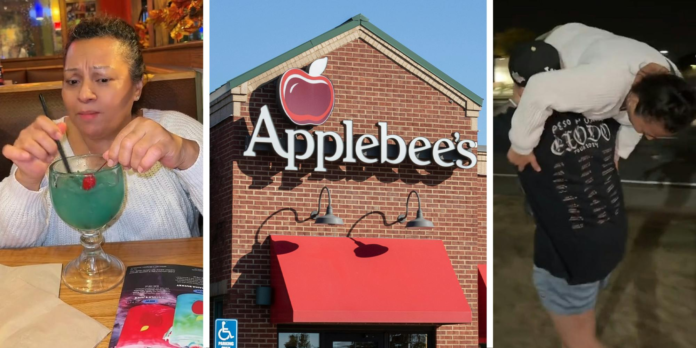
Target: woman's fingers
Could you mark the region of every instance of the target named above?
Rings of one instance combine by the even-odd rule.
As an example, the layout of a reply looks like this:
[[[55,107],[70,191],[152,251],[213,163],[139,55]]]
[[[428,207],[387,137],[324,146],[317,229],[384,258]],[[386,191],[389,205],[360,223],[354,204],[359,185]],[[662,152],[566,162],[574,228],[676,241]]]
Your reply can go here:
[[[66,134],[67,132],[67,124],[64,122],[58,124],[57,125],[60,130],[62,134]],[[67,120],[67,117],[66,118]]]
[[[67,129],[65,124],[56,124],[52,120],[45,116],[38,116],[31,125],[22,130],[13,145],[7,145],[3,147],[2,154],[16,165],[18,169],[16,177],[22,185],[33,190],[38,189],[38,186],[45,174],[48,167],[55,157],[58,152],[58,147],[55,141],[60,141]]]
[[[32,156],[38,160],[45,162],[50,163],[49,158],[53,159],[43,146],[36,141],[35,138],[27,138],[22,141],[21,144],[22,145],[18,144],[22,149],[26,151]]]
[[[31,160],[32,158],[31,154],[13,145],[5,145],[2,150],[3,156],[15,163],[22,162],[26,162]]]
[[[131,153],[130,163],[130,167],[136,170],[138,170],[141,161],[145,156],[149,149],[156,144],[157,140],[151,135],[153,134],[148,133],[143,136],[133,147]]]
[[[109,150],[104,154],[104,158],[111,161],[108,165],[113,165],[116,161],[126,168],[131,168],[141,173],[149,170],[156,162],[161,160],[163,157],[176,151],[176,145],[171,134],[154,121],[143,119],[133,121],[117,135]]]
[[[120,145],[118,149],[118,162],[123,166],[127,168],[132,168],[131,161],[134,147],[145,135],[145,133],[139,130],[134,130],[122,138]]]
[[[149,171],[164,155],[165,152],[160,144],[155,144],[149,148],[147,152],[140,161],[138,167],[135,167],[137,171],[141,173]]]
[[[125,164],[120,161],[120,153],[123,139],[130,135],[136,128],[136,125],[141,123],[137,119],[132,121],[123,129],[119,132],[114,140],[111,145],[109,149],[105,154],[105,159],[108,161],[108,165],[111,166],[118,162],[125,166]],[[128,154],[128,161],[130,158]]]
[[[110,166],[118,162],[126,169],[131,168],[141,173],[150,170],[160,160],[165,167],[175,168],[177,164],[178,158],[181,154],[181,139],[170,133],[159,124],[150,120],[143,119],[141,120],[134,120],[118,134],[108,150],[102,156],[108,161]]]
[[[40,132],[34,136],[34,140],[44,149],[45,149],[48,154],[46,161],[51,161],[55,158],[58,153],[58,148],[55,140],[50,137],[47,133]]]
[[[30,127],[37,131],[43,132],[48,134],[52,139],[56,140],[60,140],[65,132],[60,130],[62,129],[59,126],[46,116],[39,116],[35,120]]]

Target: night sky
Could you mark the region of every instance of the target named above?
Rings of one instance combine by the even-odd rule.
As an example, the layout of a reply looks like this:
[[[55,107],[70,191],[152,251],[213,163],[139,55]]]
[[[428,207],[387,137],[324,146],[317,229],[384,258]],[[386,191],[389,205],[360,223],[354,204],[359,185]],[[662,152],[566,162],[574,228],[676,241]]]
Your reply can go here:
[[[526,0],[494,0],[493,20],[494,33],[501,32],[512,27],[521,27],[530,29],[539,35],[548,31],[557,25],[572,22],[578,22],[603,29],[619,35],[630,37],[648,44],[659,50],[668,50],[670,59],[676,62],[681,57],[689,53],[696,53],[696,0],[684,1],[664,0],[660,1],[632,0],[576,1]]]

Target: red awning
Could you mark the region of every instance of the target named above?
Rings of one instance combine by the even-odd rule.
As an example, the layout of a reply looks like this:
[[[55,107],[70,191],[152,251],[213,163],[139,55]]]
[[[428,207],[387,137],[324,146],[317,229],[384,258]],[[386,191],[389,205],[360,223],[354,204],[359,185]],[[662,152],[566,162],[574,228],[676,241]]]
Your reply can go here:
[[[387,239],[281,236],[273,235],[271,239],[271,280],[274,291],[274,299],[271,309],[271,323],[433,323],[450,324],[471,322],[472,313],[442,241],[434,240]]]
[[[486,264],[479,264],[478,267],[478,306],[479,338],[479,343],[486,343],[487,337],[487,272],[487,268]]]

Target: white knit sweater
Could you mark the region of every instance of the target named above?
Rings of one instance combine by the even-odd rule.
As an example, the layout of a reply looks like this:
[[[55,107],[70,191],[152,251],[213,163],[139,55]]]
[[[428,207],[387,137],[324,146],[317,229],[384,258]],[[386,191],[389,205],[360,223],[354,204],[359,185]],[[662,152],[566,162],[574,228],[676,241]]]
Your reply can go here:
[[[144,116],[157,122],[170,132],[199,143],[200,152],[194,165],[185,170],[167,169],[158,162],[150,171],[140,174],[132,170],[125,171],[125,178],[127,189],[125,206],[120,216],[103,234],[106,241],[111,242],[191,237],[200,235],[197,222],[198,212],[203,210],[203,125],[190,117],[175,111],[143,110]],[[16,166],[12,166],[11,175],[0,182],[0,248],[14,248],[74,244],[79,244],[80,233],[63,222],[53,209],[48,186],[48,176],[45,176],[38,191],[28,190],[15,179]],[[62,145],[67,156],[74,155],[67,138],[63,136]]]
[[[599,29],[576,23],[570,23],[556,28],[545,40],[559,51],[562,63],[562,70],[540,73],[529,79],[519,104],[512,118],[512,127],[509,134],[513,150],[521,154],[529,154],[537,146],[547,119],[554,111],[582,113],[585,117],[595,120],[614,118],[621,124],[617,139],[618,154],[626,159],[643,136],[633,129],[626,112],[620,110],[638,71],[648,63],[656,63],[670,69],[670,62],[655,49],[644,43]]]

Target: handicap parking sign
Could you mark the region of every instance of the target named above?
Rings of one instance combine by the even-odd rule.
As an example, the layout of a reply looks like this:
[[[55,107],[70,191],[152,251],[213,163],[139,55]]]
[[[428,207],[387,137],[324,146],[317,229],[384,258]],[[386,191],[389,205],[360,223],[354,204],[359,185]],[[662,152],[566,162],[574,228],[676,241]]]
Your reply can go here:
[[[237,347],[237,319],[216,319],[215,324],[215,348],[222,348]]]

